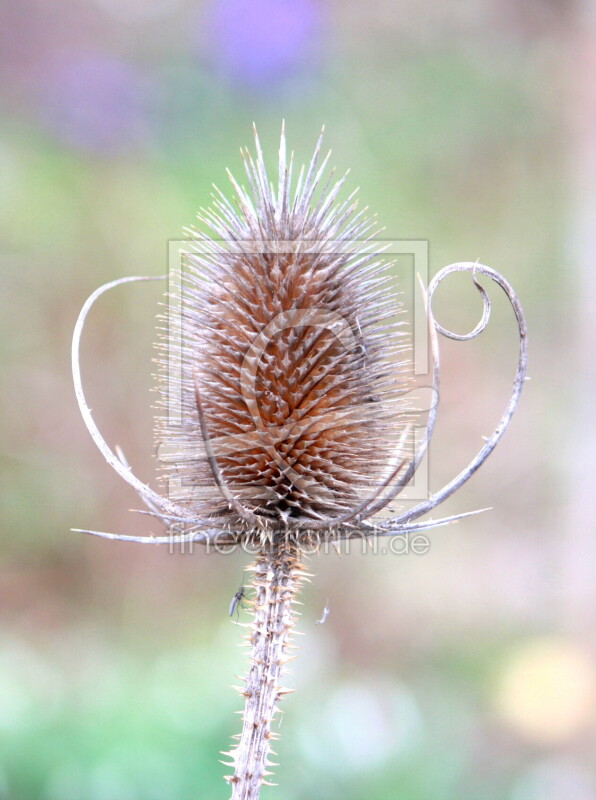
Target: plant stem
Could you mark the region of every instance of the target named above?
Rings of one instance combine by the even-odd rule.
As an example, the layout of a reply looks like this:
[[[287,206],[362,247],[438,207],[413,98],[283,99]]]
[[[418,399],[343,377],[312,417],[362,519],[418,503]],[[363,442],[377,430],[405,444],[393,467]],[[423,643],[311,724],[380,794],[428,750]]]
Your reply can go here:
[[[275,766],[268,758],[272,754],[271,741],[278,736],[271,731],[273,717],[279,711],[278,704],[283,695],[292,691],[281,686],[280,679],[285,670],[285,665],[291,658],[288,653],[295,616],[291,606],[304,577],[296,546],[284,539],[282,543],[271,542],[265,545],[249,569],[253,573],[252,586],[254,590],[254,616],[247,639],[251,649],[250,667],[241,693],[245,698],[242,729],[238,743],[230,753],[234,774],[226,778],[232,786],[231,800],[257,800],[262,784],[268,784],[266,777],[271,774],[267,767]]]

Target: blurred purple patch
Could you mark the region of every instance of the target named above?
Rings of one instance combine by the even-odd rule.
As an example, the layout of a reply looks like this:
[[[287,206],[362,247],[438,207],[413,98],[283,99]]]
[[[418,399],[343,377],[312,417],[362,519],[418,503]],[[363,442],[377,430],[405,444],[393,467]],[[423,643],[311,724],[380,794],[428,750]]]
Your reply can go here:
[[[316,0],[212,0],[203,21],[201,38],[210,53],[211,59],[227,78],[238,84],[255,89],[264,89],[281,84],[300,73],[314,52],[314,46],[321,23],[321,2]]]
[[[144,105],[145,83],[142,77],[131,65],[110,56],[81,54],[64,57],[48,67],[40,82],[40,109],[42,117],[58,139],[70,146],[98,153],[110,153],[119,151],[139,139],[144,129]]]

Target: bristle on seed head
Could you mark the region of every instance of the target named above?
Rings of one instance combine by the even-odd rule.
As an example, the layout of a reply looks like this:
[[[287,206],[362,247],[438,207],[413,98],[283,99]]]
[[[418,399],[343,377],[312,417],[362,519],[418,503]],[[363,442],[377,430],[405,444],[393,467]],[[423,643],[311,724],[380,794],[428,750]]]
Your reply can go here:
[[[353,194],[340,200],[345,178],[323,180],[329,155],[321,159],[322,133],[311,160],[294,185],[292,156],[287,160],[285,132],[282,127],[276,185],[269,180],[259,139],[255,131],[255,157],[243,150],[247,189],[229,175],[235,195],[233,203],[217,188],[210,208],[202,211],[184,262],[179,286],[171,287],[166,329],[160,342],[160,411],[156,432],[166,476],[177,488],[176,501],[203,515],[209,515],[239,532],[290,530],[346,519],[358,508],[365,517],[366,500],[401,460],[400,445],[407,422],[404,394],[409,387],[409,364],[402,354],[408,343],[399,329],[401,306],[374,240],[375,224],[361,212],[357,213]]]

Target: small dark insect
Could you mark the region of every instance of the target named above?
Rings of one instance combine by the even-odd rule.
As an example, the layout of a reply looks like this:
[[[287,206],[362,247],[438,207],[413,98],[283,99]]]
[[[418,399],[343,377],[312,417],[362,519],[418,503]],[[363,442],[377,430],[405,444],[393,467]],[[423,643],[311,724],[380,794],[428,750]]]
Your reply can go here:
[[[239,618],[239,614],[240,608],[244,609],[244,600],[246,596],[244,589],[244,585],[241,585],[234,595],[230,604],[229,611],[229,615],[231,618],[236,610],[237,614],[237,618]]]

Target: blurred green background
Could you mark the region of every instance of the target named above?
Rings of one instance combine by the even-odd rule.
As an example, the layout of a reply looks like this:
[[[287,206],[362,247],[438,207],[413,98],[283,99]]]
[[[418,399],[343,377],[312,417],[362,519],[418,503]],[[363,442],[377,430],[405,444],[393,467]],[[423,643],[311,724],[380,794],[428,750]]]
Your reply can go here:
[[[595,800],[595,532],[593,400],[596,305],[593,284],[595,7],[565,0],[474,0],[452,3],[334,0],[23,0],[0,7],[0,170],[2,414],[2,560],[0,570],[0,797],[15,800],[205,800],[227,797],[219,755],[237,730],[240,699],[229,687],[245,669],[239,629],[227,616],[228,603],[242,580],[246,555],[169,555],[166,549],[101,541],[68,532],[75,526],[143,535],[160,528],[127,510],[137,504],[131,491],[108,469],[85,431],[74,401],[69,364],[70,336],[79,307],[96,285],[123,275],[164,273],[168,244],[209,200],[212,180],[225,189],[225,166],[240,173],[239,145],[250,144],[254,120],[273,166],[282,116],[299,161],[308,158],[322,123],[338,169],[352,167],[351,180],[393,238],[429,239],[432,272],[453,261],[477,259],[501,271],[515,285],[529,317],[532,377],[510,431],[483,469],[443,510],[448,514],[491,505],[494,511],[433,532],[426,556],[325,555],[310,560],[315,578],[305,591],[299,653],[290,679],[298,692],[285,700],[276,789],[264,789],[263,797],[413,800]],[[153,480],[151,364],[158,285],[122,287],[94,308],[84,343],[84,370],[90,403],[107,441],[121,444],[139,476]],[[429,470],[435,489],[467,464],[505,405],[515,367],[514,325],[505,303],[495,296],[495,316],[485,335],[473,343],[443,343],[443,392]],[[474,324],[480,304],[468,282],[454,278],[437,297],[436,314],[459,331]],[[331,612],[325,626],[314,625],[328,599]]]

